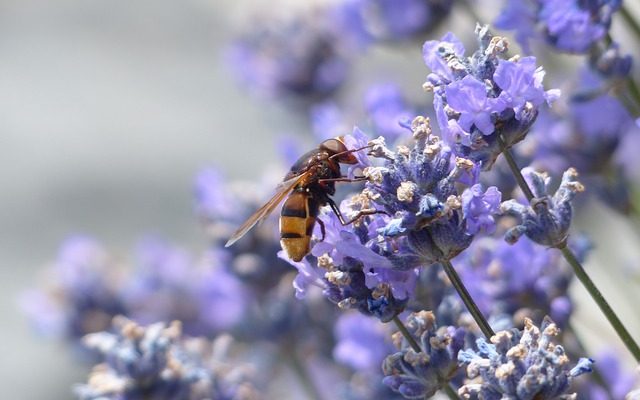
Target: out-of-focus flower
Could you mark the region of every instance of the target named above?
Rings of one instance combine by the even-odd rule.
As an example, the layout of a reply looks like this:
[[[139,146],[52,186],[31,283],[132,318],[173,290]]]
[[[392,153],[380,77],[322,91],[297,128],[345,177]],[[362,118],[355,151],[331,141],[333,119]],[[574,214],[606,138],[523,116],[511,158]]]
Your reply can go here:
[[[603,351],[600,351],[595,358],[597,362],[594,367],[602,378],[603,382],[596,382],[590,381],[581,383],[578,393],[578,397],[587,397],[593,400],[624,399],[634,399],[634,397],[625,397],[640,381],[640,376],[637,371],[625,371],[621,360],[616,352],[611,349]]]
[[[335,325],[334,332],[337,342],[333,352],[335,360],[346,365],[357,371],[378,372],[383,360],[392,348],[388,326],[382,324],[375,319],[363,315],[359,313],[343,313],[339,318]]]
[[[401,393],[405,398],[416,399],[430,397],[452,380],[459,369],[457,360],[459,351],[464,347],[464,340],[465,332],[462,328],[446,327],[438,328],[435,322],[435,316],[432,312],[423,311],[410,314],[406,322],[406,326],[410,334],[416,339],[422,351],[417,352],[411,347],[406,339],[398,332],[394,336],[395,343],[399,351],[387,357],[384,361],[382,367],[385,377],[383,382],[397,392]]]
[[[551,252],[547,249],[534,243],[526,238],[521,238],[516,244],[509,244],[499,238],[493,237],[476,238],[468,249],[455,259],[455,264],[464,282],[469,282],[468,290],[483,313],[489,318],[508,317],[509,326],[522,326],[525,317],[532,319],[541,319],[545,315],[549,315],[562,327],[566,326],[574,306],[567,291],[573,275],[572,271],[558,252]],[[585,257],[585,250],[580,248],[581,242],[571,243],[571,247],[577,250],[581,259]]]
[[[78,235],[69,238],[61,245],[57,259],[48,272],[51,276],[45,287],[28,291],[22,296],[21,304],[33,324],[43,334],[75,341],[86,334],[107,329],[113,316],[127,312],[127,308],[119,295],[122,279],[118,267],[99,243],[91,237]]]
[[[356,42],[365,45],[375,40],[400,40],[415,37],[431,30],[440,22],[446,18],[452,6],[453,1],[449,0],[341,0],[336,6],[335,13],[342,28]]]
[[[530,50],[528,41],[534,38],[543,39],[559,51],[571,53],[587,53],[593,45],[604,38],[610,27],[613,13],[619,9],[621,4],[621,0],[601,0],[591,1],[569,0],[509,0],[495,22],[496,27],[507,30],[515,30],[516,37],[528,54]]]
[[[365,110],[372,124],[372,130],[377,135],[384,136],[389,143],[395,143],[401,138],[408,138],[409,131],[400,124],[403,122],[410,122],[415,114],[412,109],[404,98],[400,89],[397,85],[389,83],[374,85],[368,89],[365,95]]]
[[[230,67],[242,82],[252,91],[269,95],[293,95],[315,97],[328,95],[339,87],[347,75],[348,63],[338,46],[340,42],[336,33],[330,27],[325,11],[316,7],[308,12],[290,15],[280,18],[261,15],[247,31],[236,39],[229,52]]]
[[[550,177],[543,173],[539,173],[528,167],[521,170],[534,195],[529,206],[525,206],[513,199],[502,203],[501,208],[503,212],[520,218],[520,223],[506,232],[504,239],[511,243],[515,242],[524,234],[533,241],[544,246],[555,247],[565,247],[573,212],[571,202],[577,193],[584,191],[584,187],[577,180],[577,171],[572,168],[564,172],[560,186],[553,196],[549,195],[548,188]]]
[[[524,330],[501,331],[491,338],[491,343],[487,343],[483,337],[477,340],[477,350],[462,350],[458,355],[459,361],[467,366],[467,376],[473,380],[460,388],[457,394],[466,399],[498,399],[503,398],[526,399],[557,399],[570,398],[571,382],[576,377],[592,370],[592,359],[581,358],[573,368],[563,348],[551,341],[560,331],[550,319],[545,318],[540,328],[536,327],[531,320],[526,319]]]
[[[86,345],[100,352],[104,358],[105,362],[94,367],[87,384],[77,385],[75,391],[77,398],[82,400],[117,399],[208,399],[250,400],[262,398],[249,380],[251,371],[247,366],[235,366],[222,358],[225,348],[230,345],[230,337],[219,337],[214,343],[209,343],[202,339],[189,339],[182,337],[181,324],[176,321],[170,325],[161,322],[145,327],[141,326],[123,317],[113,319],[116,333],[101,332],[88,335],[83,339]]]
[[[505,61],[504,56],[509,47],[505,38],[491,35],[487,26],[476,26],[480,49],[467,58],[463,44],[450,32],[439,41],[427,41],[423,47],[424,62],[433,71],[428,75],[425,88],[434,92],[434,106],[438,123],[444,140],[457,156],[467,158],[479,164],[485,170],[491,167],[502,150],[499,139],[504,142],[505,147],[510,147],[524,138],[537,116],[540,106],[545,102],[549,104],[559,96],[559,90],[544,91],[542,83],[545,72],[541,67],[537,67],[535,57],[514,57]]]

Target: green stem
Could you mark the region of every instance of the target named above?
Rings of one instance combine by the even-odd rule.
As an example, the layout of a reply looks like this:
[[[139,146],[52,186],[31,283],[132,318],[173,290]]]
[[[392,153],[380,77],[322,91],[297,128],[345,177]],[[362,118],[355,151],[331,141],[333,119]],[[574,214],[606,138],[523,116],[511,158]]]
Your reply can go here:
[[[572,251],[566,246],[566,242],[562,245],[557,247],[561,252],[565,259],[573,268],[574,272],[585,288],[601,310],[607,319],[627,348],[638,362],[640,362],[640,348],[630,335],[628,331],[610,306],[584,269]],[[500,136],[498,139],[503,154],[508,163],[512,173],[521,189],[530,202],[533,198],[533,194],[511,154],[509,149],[506,148]]]
[[[399,330],[410,345],[415,352],[418,353],[422,352],[422,350],[417,342],[410,333],[400,319],[399,319],[396,314],[393,319],[394,323],[395,323]]]
[[[463,301],[468,310],[480,328],[485,337],[489,340],[489,339],[496,334],[494,332],[469,293],[463,283],[450,261],[444,261],[442,264],[446,274],[454,287]]]
[[[308,370],[304,364],[294,352],[296,350],[292,350],[289,355],[290,364],[293,371],[298,377],[310,399],[317,400],[322,400],[322,397],[316,386],[310,376]]]
[[[444,393],[446,394],[449,399],[453,400],[457,400],[460,398],[457,394],[454,388],[450,385],[444,385],[443,388]]]
[[[640,38],[640,25],[631,14],[629,10],[626,8],[624,3],[623,3],[620,9],[620,13],[623,18],[625,21],[633,31],[635,35],[639,38]]]
[[[566,245],[559,248],[567,262],[570,264],[578,278],[594,300],[627,348],[633,355],[636,361],[640,362],[640,348],[616,314],[586,272],[571,250]]]

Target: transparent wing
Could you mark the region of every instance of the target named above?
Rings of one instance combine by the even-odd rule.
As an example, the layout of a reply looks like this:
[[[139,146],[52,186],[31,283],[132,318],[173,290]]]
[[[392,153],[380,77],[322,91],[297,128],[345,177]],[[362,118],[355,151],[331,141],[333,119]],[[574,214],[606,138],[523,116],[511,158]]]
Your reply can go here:
[[[303,173],[279,184],[273,197],[244,222],[225,244],[225,248],[230,246],[242,237],[252,228],[266,219],[271,213],[294,188],[298,184],[309,174],[307,173]]]

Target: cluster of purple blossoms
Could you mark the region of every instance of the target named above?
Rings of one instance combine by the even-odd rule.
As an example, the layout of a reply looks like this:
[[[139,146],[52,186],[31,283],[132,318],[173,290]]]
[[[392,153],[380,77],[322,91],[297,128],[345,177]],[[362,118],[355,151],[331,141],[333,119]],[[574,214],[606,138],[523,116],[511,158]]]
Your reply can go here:
[[[624,77],[628,75],[632,66],[632,56],[621,54],[619,45],[611,40],[608,36],[613,14],[622,6],[622,0],[509,0],[495,22],[497,28],[515,31],[515,36],[527,55],[531,53],[529,40],[536,39],[542,40],[560,52],[576,54],[589,54],[589,63],[591,67],[605,77]]]
[[[537,67],[535,57],[513,57],[507,60],[503,58],[509,48],[505,38],[491,35],[487,26],[476,26],[480,49],[467,58],[463,44],[451,33],[447,33],[440,41],[427,41],[423,47],[424,61],[431,70],[424,87],[434,93],[434,107],[443,140],[457,156],[467,158],[481,165],[483,170],[490,169],[501,151],[503,146],[507,148],[524,139],[528,131],[536,119],[539,108],[545,101],[548,105],[559,96],[559,89],[544,91],[542,83],[545,72],[541,67]]]
[[[478,399],[495,400],[507,398],[520,399],[568,399],[573,398],[569,392],[572,380],[579,375],[592,371],[593,360],[582,358],[573,367],[562,346],[552,343],[553,338],[559,334],[559,330],[550,319],[545,318],[540,328],[536,327],[530,319],[525,319],[525,330],[501,331],[491,338],[491,343],[487,343],[484,338],[478,339],[477,350],[463,350],[458,355],[459,361],[467,366],[467,376],[472,380],[459,389],[458,394],[465,399]]]
[[[404,398],[419,399],[432,396],[450,382],[459,370],[458,359],[459,353],[464,347],[466,333],[464,329],[452,327],[437,327],[435,315],[427,310],[408,315],[406,322],[406,326],[410,334],[416,339],[421,351],[417,352],[399,332],[393,335],[398,352],[387,356],[382,365],[382,369],[385,376],[383,382],[397,392],[401,393]]]
[[[224,358],[232,341],[230,336],[221,336],[212,342],[202,339],[182,337],[181,323],[176,321],[169,325],[161,322],[144,327],[122,317],[114,319],[113,323],[116,333],[102,332],[87,335],[83,340],[86,346],[99,351],[105,363],[96,365],[91,373],[87,384],[77,385],[74,392],[79,400],[134,399],[186,399],[255,400],[263,398],[250,381],[253,371],[247,366],[235,366]]]
[[[365,120],[366,124],[360,126],[371,132],[373,136],[384,136],[386,141],[392,144],[409,138],[410,133],[405,126],[410,122],[419,107],[409,103],[398,85],[388,82],[380,84],[371,85],[364,94],[363,104],[351,105],[350,110],[363,108],[363,116],[357,113],[349,114],[334,102],[328,101],[315,105],[310,110],[310,116],[312,128],[315,136],[319,141],[342,135],[350,129],[349,121]]]
[[[501,195],[494,186],[483,191],[478,181],[478,165],[471,160],[455,156],[452,150],[437,136],[432,134],[429,119],[417,116],[410,125],[415,142],[413,148],[399,146],[396,152],[389,150],[381,138],[371,141],[373,156],[385,160],[381,167],[372,166],[365,169],[364,173],[369,179],[363,193],[387,214],[374,219],[375,232],[384,240],[373,243],[371,248],[391,261],[394,268],[403,271],[452,259],[469,246],[475,234],[482,231],[490,234],[495,228],[494,215],[498,213]],[[468,186],[464,191],[459,189],[460,185]]]
[[[133,266],[118,266],[113,259],[94,239],[80,236],[70,238],[62,245],[58,259],[52,271],[56,279],[43,289],[28,291],[23,298],[23,306],[34,325],[40,327],[43,332],[74,341],[89,333],[107,330],[114,316],[124,315],[146,325],[158,321],[180,320],[186,332],[191,335],[211,335],[238,325],[246,314],[253,295],[241,281],[223,267],[225,259],[213,252],[206,252],[200,261],[194,261],[188,253],[157,238],[148,238],[140,242],[136,249]]]
[[[601,198],[608,204],[619,210],[628,211],[630,206],[630,182],[637,168],[637,158],[631,149],[635,149],[640,138],[640,129],[619,100],[607,94],[593,96],[589,93],[599,93],[605,83],[591,72],[586,70],[581,72],[576,93],[568,102],[552,112],[543,111],[529,134],[530,142],[522,148],[517,148],[517,154],[534,168],[543,168],[551,174],[558,175],[572,166],[581,172],[581,178],[589,189],[589,194],[594,194]]]
[[[529,40],[536,37],[544,39],[552,46],[563,52],[576,53],[587,53],[593,45],[605,37],[610,27],[613,13],[621,7],[621,0],[597,0],[593,1],[573,0],[509,0],[495,22],[496,27],[507,30],[515,30],[515,36],[526,52],[530,53]]]
[[[483,313],[492,322],[492,326],[506,329],[513,326],[522,326],[525,318],[540,320],[548,314],[560,327],[566,327],[573,309],[573,303],[568,292],[573,274],[558,252],[551,252],[526,238],[522,238],[513,244],[507,243],[499,237],[482,237],[476,239],[468,249],[455,259],[455,264],[464,282],[470,282],[468,290]],[[583,261],[588,249],[587,240],[572,240],[571,247],[579,250],[578,257]]]
[[[271,96],[288,95],[311,97],[323,97],[335,91],[344,81],[348,72],[349,64],[344,54],[344,50],[339,47],[339,36],[330,26],[325,10],[315,8],[306,13],[299,13],[270,19],[260,16],[243,35],[239,36],[231,48],[228,56],[234,72],[242,82],[252,91]]]
[[[419,36],[433,30],[449,13],[453,4],[453,0],[341,0],[335,7],[335,12],[344,32],[352,35],[357,43],[364,45],[377,40],[389,41],[406,39]]]
[[[577,193],[584,191],[583,185],[576,180],[578,175],[575,169],[570,168],[563,174],[560,186],[552,197],[548,192],[550,177],[546,174],[537,172],[531,168],[523,168],[522,173],[533,193],[534,197],[528,206],[524,205],[513,199],[502,203],[501,208],[504,213],[516,216],[520,219],[520,223],[507,231],[504,239],[511,243],[518,240],[523,234],[533,241],[543,246],[560,248],[566,246],[573,210],[571,202]]]

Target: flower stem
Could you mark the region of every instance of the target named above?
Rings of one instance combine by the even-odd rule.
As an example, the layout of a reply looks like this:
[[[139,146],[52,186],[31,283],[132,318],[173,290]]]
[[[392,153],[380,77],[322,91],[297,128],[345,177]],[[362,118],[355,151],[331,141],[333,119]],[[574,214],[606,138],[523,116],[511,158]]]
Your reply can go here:
[[[449,399],[453,400],[457,400],[460,398],[459,397],[454,389],[451,385],[444,385],[443,388],[444,393],[446,394]]]
[[[495,334],[487,321],[479,309],[458,275],[450,261],[444,261],[442,264],[446,274],[454,287],[463,301],[468,310],[480,328],[482,332],[488,340]]]
[[[308,369],[304,364],[304,363],[294,351],[289,352],[289,360],[291,368],[298,377],[303,387],[310,399],[315,400],[322,400],[322,397],[316,386],[310,376]]]
[[[632,354],[636,360],[640,362],[640,348],[631,336],[621,321],[586,272],[583,267],[574,254],[566,245],[566,240],[563,245],[557,247],[561,252],[565,259],[573,269],[575,274],[601,310],[607,319],[627,348]],[[529,201],[533,200],[533,194],[511,154],[509,149],[504,146],[504,142],[499,135],[498,141],[504,156],[519,186]]]
[[[413,350],[417,353],[423,352],[418,343],[408,330],[402,321],[401,321],[397,315],[392,318],[397,327],[409,344]],[[450,385],[445,383],[441,388],[450,399],[455,400],[459,399],[454,389]],[[425,400],[429,398],[430,397],[425,397]]]
[[[631,336],[628,331],[608,303],[586,272],[571,250],[566,245],[559,248],[567,262],[571,265],[576,275],[592,297],[627,348],[633,355],[636,361],[640,362],[640,348]]]
[[[399,319],[397,315],[393,318],[394,323],[395,323],[399,330],[410,345],[415,352],[418,353],[422,352],[422,350],[417,342],[413,337],[401,320]]]
[[[624,3],[623,3],[620,9],[620,13],[622,17],[632,30],[637,37],[640,38],[640,25],[635,19],[627,8],[626,8]]]

